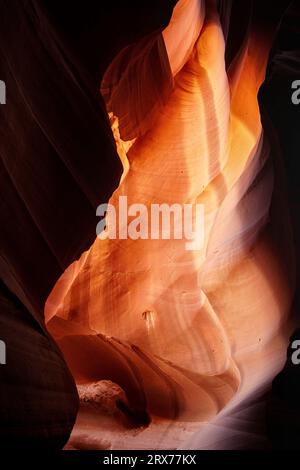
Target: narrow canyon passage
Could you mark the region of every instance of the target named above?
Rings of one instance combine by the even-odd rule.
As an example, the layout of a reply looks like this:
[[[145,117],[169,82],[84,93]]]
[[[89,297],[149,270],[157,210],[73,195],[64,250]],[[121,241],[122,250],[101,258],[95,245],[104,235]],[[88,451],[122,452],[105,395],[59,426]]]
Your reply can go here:
[[[248,400],[271,381],[284,363],[287,338],[293,327],[289,319],[294,284],[285,265],[285,247],[278,248],[273,240],[270,216],[274,179],[270,148],[262,130],[257,95],[264,78],[272,37],[269,31],[251,30],[228,69],[225,63],[225,39],[215,1],[183,1],[177,4],[169,26],[161,33],[147,37],[134,46],[134,55],[122,50],[105,73],[102,87],[124,171],[120,184],[108,202],[118,210],[120,197],[127,197],[128,205],[141,204],[150,212],[152,204],[182,204],[201,205],[204,211],[204,237],[202,246],[192,251],[187,250],[185,239],[164,239],[161,226],[158,239],[96,238],[90,249],[68,268],[55,285],[46,303],[45,312],[47,327],[63,352],[72,373],[82,390],[88,390],[94,382],[116,383],[123,391],[121,405],[139,422],[155,429],[155,447],[181,446],[223,410]],[[156,73],[160,75],[153,89],[146,72],[154,57],[158,60]],[[149,445],[142,432],[131,439],[131,445],[141,447]],[[109,435],[110,420],[107,429],[103,428],[112,447],[121,445],[113,432]],[[193,32],[188,41],[175,45],[175,38],[185,37],[185,28]],[[176,444],[171,432],[175,424],[177,431]],[[196,223],[194,212],[190,221]]]

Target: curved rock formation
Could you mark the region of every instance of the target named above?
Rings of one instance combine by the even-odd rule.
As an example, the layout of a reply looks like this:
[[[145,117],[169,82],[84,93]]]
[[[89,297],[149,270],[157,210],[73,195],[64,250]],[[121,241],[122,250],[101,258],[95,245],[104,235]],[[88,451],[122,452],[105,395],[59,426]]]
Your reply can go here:
[[[204,245],[195,251],[187,251],[185,239],[164,240],[161,232],[157,240],[143,239],[97,238],[91,248],[66,270],[48,298],[45,311],[47,327],[58,343],[77,382],[81,384],[103,380],[115,381],[126,393],[129,409],[144,422],[146,411],[155,421],[202,423],[209,421],[231,402],[238,405],[269,383],[282,366],[289,327],[288,321],[293,293],[293,280],[289,282],[285,268],[285,245],[280,251],[272,235],[272,226],[269,221],[273,190],[274,174],[269,145],[262,132],[257,94],[264,77],[272,38],[272,30],[251,27],[230,65],[226,68],[224,30],[214,1],[201,2],[194,20],[194,31],[201,31],[198,39],[191,37],[191,43],[180,43],[182,64],[172,49],[172,37],[183,37],[187,23],[181,21],[188,7],[195,8],[195,2],[182,0],[175,9],[170,24],[164,32],[122,52],[113,62],[104,77],[103,90],[109,112],[113,118],[116,142],[125,169],[121,182],[109,202],[120,211],[120,196],[127,196],[128,205],[139,203],[151,211],[151,204],[201,204],[204,209]],[[163,93],[161,101],[157,99],[157,82],[153,85],[147,72],[152,56],[161,58],[157,68]],[[168,433],[164,431],[160,437],[160,447],[168,447],[171,441]],[[178,434],[178,445],[182,445],[187,431]],[[108,229],[112,222],[107,216]],[[170,67],[165,66],[168,57]]]

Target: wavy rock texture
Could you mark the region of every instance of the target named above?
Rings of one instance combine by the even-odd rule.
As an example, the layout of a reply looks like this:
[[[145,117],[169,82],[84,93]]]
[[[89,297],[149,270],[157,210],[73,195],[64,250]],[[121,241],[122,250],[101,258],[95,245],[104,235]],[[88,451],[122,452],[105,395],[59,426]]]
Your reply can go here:
[[[42,449],[58,449],[65,445],[74,425],[79,404],[74,381],[56,344],[39,323],[34,319],[29,311],[8,290],[0,281],[0,323],[1,339],[6,345],[6,364],[0,364],[0,423],[0,450],[14,449],[33,450]]]
[[[118,208],[119,196],[128,196],[128,204],[143,203],[149,208],[152,203],[204,204],[205,238],[201,251],[186,251],[185,240],[96,240],[89,250],[67,269],[54,288],[46,304],[45,313],[48,329],[57,341],[78,384],[85,386],[98,381],[109,380],[119,385],[126,394],[126,400],[120,400],[119,406],[139,423],[150,424],[147,429],[120,440],[111,419],[104,431],[109,442],[98,446],[130,448],[210,447],[208,422],[251,399],[269,383],[283,365],[287,334],[290,330],[289,317],[293,288],[283,265],[284,252],[274,243],[269,220],[274,178],[270,149],[262,131],[256,94],[264,78],[272,34],[251,30],[227,71],[225,64],[225,37],[214,2],[199,3],[191,0],[178,3],[170,23],[161,35],[143,40],[130,61],[130,54],[124,66],[124,52],[114,61],[104,77],[103,88],[108,110],[113,117],[115,135],[124,170],[122,181],[109,202]],[[160,100],[151,97],[151,81],[147,80],[147,75],[132,73],[137,70],[146,70],[154,52],[158,56],[162,91],[166,80],[173,81],[173,89]],[[191,30],[188,18],[189,8],[193,9],[194,36],[172,49],[172,38],[184,37],[186,26]],[[149,110],[144,120],[142,109]],[[167,57],[169,61],[168,77],[166,66]],[[157,83],[153,93],[157,98]]]

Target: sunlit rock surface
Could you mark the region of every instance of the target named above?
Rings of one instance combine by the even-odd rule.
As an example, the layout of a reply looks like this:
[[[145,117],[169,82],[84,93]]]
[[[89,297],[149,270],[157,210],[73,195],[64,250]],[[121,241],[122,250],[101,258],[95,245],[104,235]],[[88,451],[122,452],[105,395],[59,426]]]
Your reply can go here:
[[[118,208],[119,196],[127,196],[128,204],[143,203],[149,210],[152,203],[204,204],[205,237],[202,249],[187,252],[184,240],[96,239],[92,247],[67,269],[55,286],[46,304],[45,312],[48,329],[57,341],[79,386],[86,387],[103,380],[118,384],[127,396],[120,408],[131,423],[140,424],[139,432],[127,429],[119,414],[106,413],[106,418],[97,420],[97,412],[84,411],[80,414],[69,446],[76,448],[219,448],[233,416],[261,396],[284,363],[286,344],[291,328],[289,316],[293,291],[292,271],[285,263],[285,246],[278,245],[273,236],[270,220],[274,178],[270,147],[262,132],[257,94],[264,77],[272,36],[269,32],[251,29],[230,67],[226,71],[224,34],[213,1],[197,4],[192,0],[178,3],[170,24],[161,35],[141,41],[137,65],[135,55],[124,64],[123,54],[116,58],[104,77],[102,89],[112,121],[124,172],[120,185],[109,202]],[[154,53],[160,58],[161,89],[168,80],[174,88],[160,100],[151,98],[151,81],[139,83],[142,76],[131,71],[146,68]],[[176,46],[174,55],[172,36],[183,37],[189,21],[189,8],[196,10],[190,41]],[[157,81],[152,87],[157,98]],[[144,87],[149,94],[138,93]],[[169,76],[166,70],[167,58],[169,62]],[[140,113],[148,107],[148,115]]]

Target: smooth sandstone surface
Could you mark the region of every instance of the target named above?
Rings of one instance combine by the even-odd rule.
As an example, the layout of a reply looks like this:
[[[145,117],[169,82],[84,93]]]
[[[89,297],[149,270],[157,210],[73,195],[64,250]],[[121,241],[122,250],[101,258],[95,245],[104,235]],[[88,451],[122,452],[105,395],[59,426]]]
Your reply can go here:
[[[203,204],[205,227],[203,247],[196,251],[186,251],[185,240],[96,239],[91,248],[66,270],[55,286],[46,303],[45,314],[48,329],[61,348],[82,393],[94,383],[101,385],[103,380],[118,384],[126,395],[121,402],[129,421],[134,418],[142,427],[127,430],[120,413],[81,411],[69,445],[78,448],[194,448],[219,448],[228,434],[229,420],[249,403],[259,406],[259,399],[284,364],[286,343],[292,327],[289,317],[293,291],[284,262],[284,247],[280,250],[274,241],[269,221],[274,179],[270,150],[261,127],[257,93],[264,78],[270,43],[267,35],[252,30],[228,71],[225,66],[225,40],[214,1],[199,6],[194,30],[201,33],[181,53],[183,64],[178,63],[178,54],[170,49],[171,39],[184,34],[183,10],[176,6],[171,22],[162,35],[167,49],[161,55],[168,54],[174,85],[172,92],[154,111],[145,131],[141,123],[131,143],[123,141],[122,122],[126,122],[125,134],[132,136],[141,119],[136,101],[133,109],[117,108],[127,112],[126,120],[114,114],[114,91],[121,102],[124,84],[112,86],[108,111],[113,118],[114,132],[124,169],[122,180],[109,202],[118,208],[119,196],[127,196],[128,204],[143,203],[149,210],[153,203]],[[129,74],[127,79],[137,81],[130,85],[138,90],[139,78]],[[123,64],[116,58],[110,74]],[[141,60],[149,60],[147,55],[141,49]],[[139,96],[142,108],[146,96]],[[195,2],[190,1],[188,6],[195,8]]]

